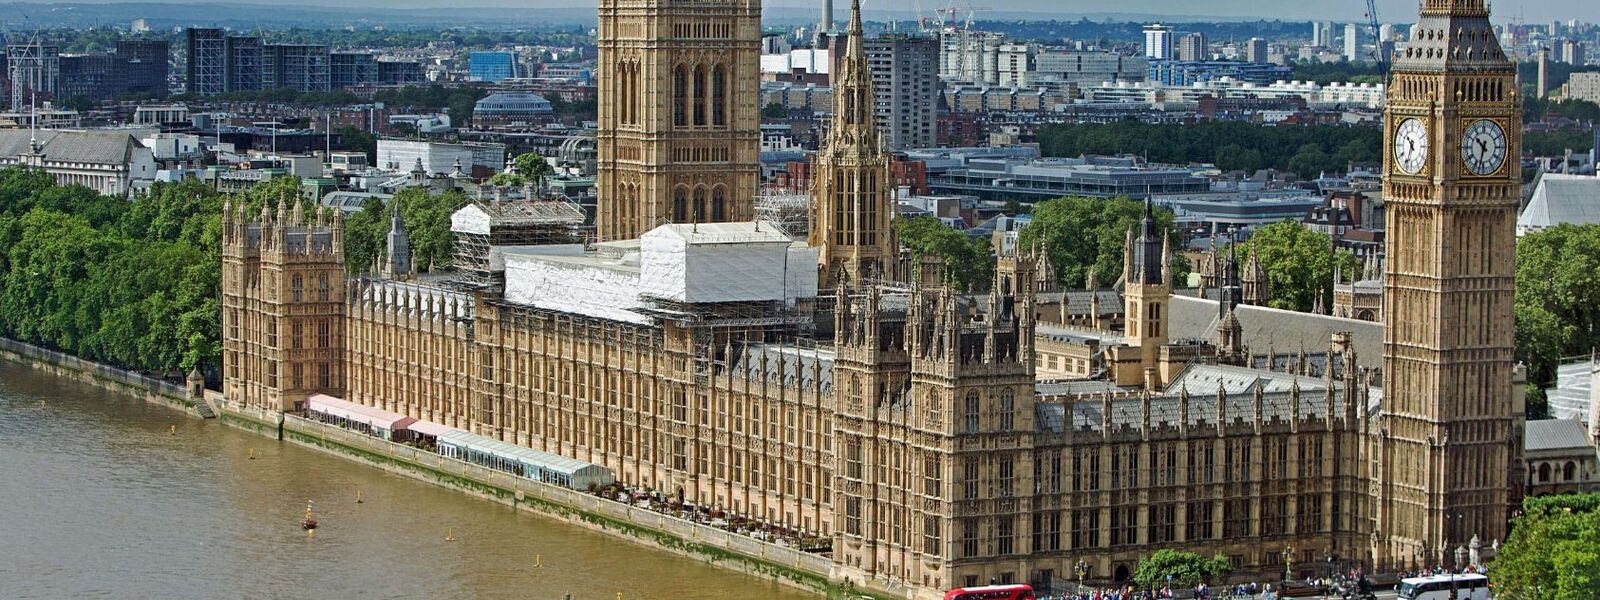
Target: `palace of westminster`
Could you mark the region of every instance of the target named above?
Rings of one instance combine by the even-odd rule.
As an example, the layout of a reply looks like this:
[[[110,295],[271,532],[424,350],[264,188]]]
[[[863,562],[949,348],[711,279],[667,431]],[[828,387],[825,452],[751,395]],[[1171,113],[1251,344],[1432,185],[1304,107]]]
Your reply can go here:
[[[620,480],[831,538],[836,580],[890,579],[925,591],[996,581],[1127,580],[1141,557],[1163,547],[1227,556],[1240,577],[1325,573],[1329,559],[1383,571],[1454,562],[1459,548],[1502,541],[1524,490],[1522,409],[1513,362],[1513,227],[1520,192],[1519,115],[1514,72],[1490,27],[1485,0],[1423,0],[1415,38],[1395,59],[1385,122],[1386,260],[1381,324],[1264,308],[1259,264],[1231,257],[1208,273],[1205,297],[1173,289],[1168,236],[1147,217],[1128,234],[1123,275],[1108,287],[1059,290],[1053,267],[1039,247],[1000,248],[991,290],[955,290],[938,260],[903,252],[895,233],[889,159],[880,142],[856,5],[835,77],[831,126],[816,163],[810,235],[794,236],[754,219],[758,180],[757,59],[761,9],[757,0],[601,0],[599,10],[599,205],[592,229],[572,204],[558,200],[477,201],[455,214],[456,255],[451,273],[416,275],[398,214],[380,267],[365,275],[345,271],[340,215],[225,208],[223,265],[224,395],[268,410],[295,411],[321,393],[607,467]]]

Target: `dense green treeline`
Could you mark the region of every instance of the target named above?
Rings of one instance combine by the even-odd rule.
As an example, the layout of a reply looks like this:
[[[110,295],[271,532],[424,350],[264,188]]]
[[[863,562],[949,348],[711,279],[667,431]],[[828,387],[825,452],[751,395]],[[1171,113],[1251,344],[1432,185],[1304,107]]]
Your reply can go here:
[[[1264,168],[1292,171],[1304,178],[1313,178],[1324,172],[1344,172],[1350,162],[1376,162],[1382,154],[1381,130],[1375,127],[1324,126],[1267,127],[1241,122],[1204,122],[1179,126],[1123,121],[1109,124],[1053,124],[1041,128],[1037,135],[1043,154],[1047,156],[1074,157],[1087,154],[1108,154],[1131,153],[1144,156],[1153,162],[1178,164],[1211,163],[1224,170],[1254,170]]]
[[[0,335],[126,368],[168,375],[194,368],[214,374],[220,361],[221,195],[196,180],[155,184],[149,192],[131,201],[103,196],[81,186],[59,186],[43,172],[14,167],[0,170]],[[448,264],[453,240],[449,231],[449,214],[469,200],[459,191],[430,196],[417,189],[397,194],[418,268]],[[390,221],[386,203],[376,200],[346,219],[347,263],[352,272],[363,272],[381,252]],[[299,179],[286,176],[260,183],[237,198],[253,216],[265,204],[299,197]]]
[[[1597,348],[1596,336],[1600,331],[1600,237],[1600,225],[1560,225],[1549,229],[1527,234],[1518,240],[1516,260],[1515,321],[1516,358],[1529,366],[1529,382],[1537,386],[1554,385],[1555,369],[1565,359],[1587,355]],[[1530,416],[1543,416],[1543,407],[1535,400],[1529,407]]]
[[[129,368],[164,373],[191,368],[214,369],[219,359],[220,199],[197,182],[158,184],[137,203],[101,196],[86,188],[56,186],[50,175],[18,168],[0,169],[0,335]]]
[[[1600,493],[1531,497],[1523,500],[1523,509],[1512,521],[1511,535],[1491,566],[1495,597],[1514,599],[1590,600],[1600,597]]]

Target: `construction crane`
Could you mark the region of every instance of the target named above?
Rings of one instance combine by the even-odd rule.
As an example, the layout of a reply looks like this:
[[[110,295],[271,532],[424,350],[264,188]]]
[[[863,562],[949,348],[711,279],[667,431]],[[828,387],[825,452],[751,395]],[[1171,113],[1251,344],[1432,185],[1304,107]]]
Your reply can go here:
[[[1366,13],[1375,41],[1374,47],[1371,57],[1373,61],[1382,71],[1387,72],[1387,66],[1382,51],[1384,41],[1381,37],[1381,26],[1379,22],[1376,4],[1376,0],[1366,0]]]

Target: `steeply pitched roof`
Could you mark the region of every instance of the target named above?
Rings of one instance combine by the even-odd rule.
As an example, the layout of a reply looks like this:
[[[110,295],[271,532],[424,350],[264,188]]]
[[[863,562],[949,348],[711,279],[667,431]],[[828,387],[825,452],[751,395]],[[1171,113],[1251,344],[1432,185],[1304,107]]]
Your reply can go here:
[[[1524,445],[1525,451],[1553,450],[1592,447],[1582,424],[1576,421],[1565,419],[1546,419],[1526,421]]]
[[[1600,177],[1582,176],[1550,173],[1542,176],[1528,204],[1519,217],[1517,224],[1519,228],[1545,228],[1565,223],[1578,224],[1600,224]]]
[[[134,149],[143,147],[130,133],[123,131],[95,131],[39,130],[36,134],[47,160],[116,165],[121,166],[127,164]],[[0,157],[12,158],[30,151],[30,141],[35,133],[21,129],[11,130],[0,130]]]
[[[1253,354],[1261,356],[1274,351],[1280,355],[1296,353],[1303,349],[1310,353],[1320,354],[1328,348],[1333,332],[1350,332],[1353,347],[1363,364],[1376,364],[1382,355],[1382,327],[1380,323],[1241,304],[1234,311],[1241,324],[1245,343]],[[1215,335],[1218,316],[1218,301],[1173,294],[1170,302],[1171,320],[1169,326],[1169,339],[1212,339]]]

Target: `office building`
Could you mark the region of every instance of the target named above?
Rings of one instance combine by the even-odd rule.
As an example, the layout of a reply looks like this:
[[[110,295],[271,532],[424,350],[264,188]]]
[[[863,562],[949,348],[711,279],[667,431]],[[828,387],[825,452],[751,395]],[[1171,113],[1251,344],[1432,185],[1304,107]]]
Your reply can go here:
[[[114,98],[124,94],[128,87],[126,62],[118,56],[111,54],[83,54],[60,56],[60,77],[56,97],[63,99],[86,99],[98,101]]]
[[[469,55],[469,76],[473,81],[496,82],[519,76],[518,60],[515,52],[503,51],[471,51]]]
[[[328,45],[290,44],[267,44],[262,47],[264,64],[263,75],[263,89],[290,89],[304,92],[317,91],[327,91],[331,90],[330,50]]]
[[[379,60],[377,64],[378,70],[378,83],[382,85],[402,85],[422,83],[426,78],[421,62],[411,61]]]
[[[896,34],[885,35],[865,41],[864,46],[874,100],[876,122],[889,148],[896,150],[936,146],[937,114],[941,84],[937,75],[938,43],[930,38]]]
[[[1566,97],[1570,99],[1582,100],[1596,103],[1600,103],[1600,72],[1582,72],[1580,73],[1572,73],[1566,86]]]
[[[1563,61],[1572,66],[1584,66],[1586,63],[1585,47],[1582,42],[1573,40],[1563,40],[1560,45],[1562,49],[1562,57]]]
[[[170,43],[164,40],[119,40],[116,45],[115,54],[123,60],[126,71],[126,86],[125,94],[158,99],[167,97],[169,90],[170,56]]]
[[[330,86],[336,90],[361,85],[371,85],[381,83],[377,55],[367,52],[347,52],[339,51],[329,53]]]
[[[1160,24],[1151,24],[1143,27],[1144,39],[1144,57],[1153,60],[1169,60],[1174,58],[1173,37],[1173,32],[1171,27]]]
[[[1126,56],[1113,52],[1089,50],[1045,50],[1037,53],[1034,58],[1035,70],[1033,83],[1063,83],[1096,84],[1111,82],[1144,81],[1150,60],[1143,56]]]
[[[1265,85],[1288,80],[1292,77],[1292,69],[1281,65],[1227,61],[1183,61],[1169,60],[1163,61],[1151,60],[1148,66],[1146,81],[1172,87],[1188,86],[1200,82],[1214,81],[1226,77],[1238,81]]]

